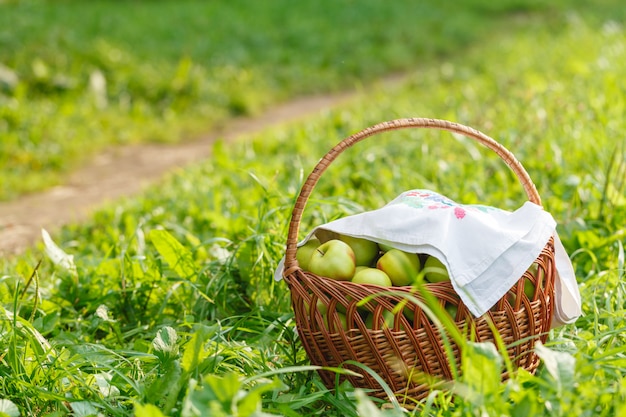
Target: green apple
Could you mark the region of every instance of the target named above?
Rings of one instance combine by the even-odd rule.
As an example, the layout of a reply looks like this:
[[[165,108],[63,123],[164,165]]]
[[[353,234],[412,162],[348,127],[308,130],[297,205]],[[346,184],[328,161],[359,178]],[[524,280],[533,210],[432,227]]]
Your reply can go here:
[[[451,281],[447,270],[444,264],[437,258],[433,256],[429,256],[426,260],[424,264],[424,276],[426,280],[432,283]]]
[[[317,248],[321,244],[318,238],[311,238],[303,245],[297,248],[296,257],[296,261],[297,259],[299,265],[303,270],[308,271],[309,267],[309,262],[312,254]]]
[[[396,317],[393,311],[387,310],[383,310],[381,315],[382,321],[378,323],[378,329],[383,329],[387,328],[392,329],[394,328]],[[365,323],[366,327],[370,329],[374,329],[374,313],[370,313],[367,317]],[[400,321],[399,326],[400,330],[406,330],[404,325]],[[400,317],[397,319],[400,320]]]
[[[318,298],[316,302],[316,307],[322,316],[325,316],[327,312],[327,307],[325,304],[322,300]],[[309,303],[305,301],[305,306],[306,310],[310,315],[310,305]]]
[[[458,310],[458,306],[452,303],[448,302],[445,306],[445,310],[446,310],[453,320],[455,320],[457,315]]]
[[[394,249],[393,246],[386,244],[379,243],[378,245],[380,250],[383,252],[387,252],[392,249]]]
[[[536,261],[529,267],[527,272],[531,274],[532,276],[536,278],[539,284],[541,288],[541,278],[543,275],[539,270],[539,265]],[[532,281],[531,282],[528,278],[524,280],[524,291],[527,297],[532,301],[535,291],[535,286]]]
[[[333,239],[318,246],[311,256],[309,263],[309,271],[317,275],[337,280],[347,281],[351,279],[354,275],[356,267],[354,252],[348,244],[338,239]]]
[[[535,293],[535,286],[529,279],[525,279],[524,282],[524,292],[528,299],[532,301]]]
[[[385,272],[391,280],[394,286],[402,286],[411,285],[417,279],[420,269],[420,261],[418,255],[414,253],[405,252],[397,249],[391,249],[380,257],[377,263],[377,268]]]
[[[531,276],[536,277],[539,284],[541,288],[541,278],[543,275],[543,273],[539,271],[539,265],[537,262],[533,262],[527,271]],[[524,291],[527,297],[532,301],[535,291],[535,286],[532,281],[531,282],[528,278],[524,280]]]
[[[366,239],[344,235],[340,235],[339,239],[345,242],[352,248],[355,255],[356,265],[359,266],[371,266],[377,257],[379,252],[379,248],[377,243]]]
[[[367,266],[356,266],[355,271],[355,275],[359,272],[366,269],[371,268]]]
[[[523,288],[524,293],[529,300],[532,301],[534,296],[535,290],[535,286],[528,278],[524,279],[524,290]],[[508,298],[509,303],[513,306],[515,305],[516,299],[516,294],[514,293],[509,293]]]
[[[383,311],[380,317],[382,318],[382,323],[378,323],[378,329],[393,328],[394,324],[395,317],[392,311],[387,310],[383,310]],[[370,313],[367,317],[365,323],[366,327],[370,329],[374,329],[374,313]]]
[[[379,269],[375,268],[365,268],[355,273],[355,274],[351,281],[354,283],[363,284],[372,284],[381,286],[386,287],[391,287],[392,285],[391,279],[389,277],[385,272]]]
[[[330,240],[334,239],[338,239],[339,235],[338,233],[326,229],[320,228],[315,231],[315,236],[319,239],[321,243],[324,243]]]
[[[344,313],[336,312],[336,314],[339,320],[341,327],[344,331],[349,329],[348,327],[346,315]],[[333,328],[336,332],[337,328],[337,324],[336,322],[330,323],[333,319],[333,315],[329,313],[328,317],[328,321],[329,329]]]
[[[407,305],[407,300],[403,300],[399,303],[400,307],[395,307],[398,308],[403,307],[403,313],[406,318],[411,322],[413,323],[415,319],[415,317],[414,306],[411,306]]]

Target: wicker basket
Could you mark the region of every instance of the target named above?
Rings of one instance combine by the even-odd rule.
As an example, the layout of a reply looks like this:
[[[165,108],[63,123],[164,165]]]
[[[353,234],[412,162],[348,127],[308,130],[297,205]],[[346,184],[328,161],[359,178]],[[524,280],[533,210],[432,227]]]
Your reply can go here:
[[[354,386],[371,390],[372,395],[385,399],[387,395],[374,377],[360,368],[346,363],[357,362],[367,366],[381,377],[397,397],[417,401],[426,397],[433,386],[432,381],[451,380],[454,374],[452,364],[457,370],[460,363],[460,350],[457,344],[452,344],[452,350],[446,350],[439,329],[417,303],[411,303],[400,313],[396,313],[393,327],[380,325],[385,310],[392,311],[399,301],[406,300],[402,293],[414,293],[411,287],[393,287],[394,293],[390,295],[389,288],[332,280],[301,270],[296,259],[298,236],[302,214],[309,196],[320,177],[337,156],[356,143],[377,133],[404,128],[426,128],[444,130],[464,135],[477,141],[494,151],[513,170],[531,202],[541,204],[535,187],[524,168],[508,150],[491,138],[473,128],[442,120],[418,118],[410,118],[385,122],[372,126],[346,138],[328,152],[315,167],[306,180],[294,206],[288,233],[283,276],[289,287],[299,336],[312,364],[327,367],[343,366],[357,372],[361,376],[341,375],[340,380],[347,379]],[[513,365],[534,373],[540,361],[532,349],[537,341],[545,342],[551,323],[555,272],[554,247],[551,239],[533,265],[492,309],[479,318],[475,318],[462,303],[449,282],[426,284],[427,289],[438,298],[442,307],[453,307],[455,324],[475,341],[494,341],[494,328],[504,342]],[[321,370],[320,375],[328,389],[335,387],[337,375],[333,372]],[[537,288],[530,299],[524,292],[524,279],[530,280]],[[338,310],[345,315],[349,330],[345,330],[339,320]],[[374,325],[366,326],[364,317],[368,314],[374,314]],[[365,297],[372,298],[365,306],[357,306],[357,302]]]

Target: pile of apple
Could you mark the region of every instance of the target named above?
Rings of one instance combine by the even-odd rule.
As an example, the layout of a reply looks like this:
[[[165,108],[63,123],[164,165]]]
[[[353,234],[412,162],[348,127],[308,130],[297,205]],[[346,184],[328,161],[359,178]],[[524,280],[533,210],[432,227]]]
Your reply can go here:
[[[441,261],[435,257],[430,255],[406,252],[392,247],[361,238],[338,234],[334,234],[331,238],[321,240],[314,236],[296,250],[296,258],[301,268],[316,275],[331,279],[356,283],[377,285],[382,287],[411,286],[423,277],[426,282],[435,283],[450,281],[449,273]],[[525,279],[523,291],[528,298],[532,299],[535,292],[535,286],[529,279]],[[445,310],[454,318],[457,313],[457,305],[445,302]],[[392,326],[394,318],[390,311],[385,311],[383,315],[388,326]],[[516,297],[513,289],[509,292],[508,300],[511,305],[515,305]],[[344,312],[337,312],[338,318],[347,331]],[[530,273],[537,276],[537,265],[535,262],[529,269]],[[406,309],[403,314],[412,321],[412,313]],[[372,314],[368,315],[366,325],[371,328]],[[324,305],[317,305],[322,314],[327,313]]]
[[[362,284],[378,285],[382,287],[411,286],[422,277],[430,283],[449,281],[448,271],[438,258],[427,255],[407,252],[365,239],[339,234],[334,234],[323,241],[314,236],[296,251],[296,259],[302,269],[325,278]],[[384,310],[382,314],[383,327],[392,327],[395,319],[392,311]],[[346,323],[345,308],[338,306],[337,317],[344,330],[348,330],[350,326]],[[373,314],[362,310],[360,313],[368,328],[374,328]],[[446,303],[446,310],[452,317],[456,316],[457,305]],[[406,308],[403,313],[409,321],[413,321],[414,316],[411,308]],[[317,308],[323,316],[328,313],[325,305],[318,300]],[[328,319],[330,327],[331,318],[329,315]]]
[[[365,239],[340,234],[335,237],[322,243],[318,238],[313,237],[297,250],[296,258],[301,268],[314,274],[335,280],[348,281],[361,284],[372,284],[385,287],[398,286],[410,286],[421,276],[421,271],[425,280],[431,283],[449,281],[449,275],[447,270],[440,260],[435,257],[407,252]]]

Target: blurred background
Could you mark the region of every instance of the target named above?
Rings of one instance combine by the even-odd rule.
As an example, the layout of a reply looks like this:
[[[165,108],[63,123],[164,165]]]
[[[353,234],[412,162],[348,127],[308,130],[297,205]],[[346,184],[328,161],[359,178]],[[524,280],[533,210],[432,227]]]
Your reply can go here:
[[[359,89],[384,76],[408,73],[482,43],[498,41],[497,34],[529,29],[538,24],[558,31],[564,15],[574,13],[593,20],[609,18],[621,21],[625,12],[619,1],[603,0],[593,2],[524,0],[413,1],[343,0],[250,2],[241,0],[223,1],[4,0],[0,5],[0,202],[62,183],[68,172],[88,162],[95,153],[113,145],[149,142],[178,142],[212,130],[236,116],[257,115],[269,106],[303,95]]]

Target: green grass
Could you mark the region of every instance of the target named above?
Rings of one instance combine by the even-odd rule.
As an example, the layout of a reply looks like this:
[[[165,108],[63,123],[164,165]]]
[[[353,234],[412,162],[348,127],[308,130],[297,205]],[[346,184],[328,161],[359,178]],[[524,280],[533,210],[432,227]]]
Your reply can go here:
[[[282,0],[267,2],[144,1],[140,2],[23,0],[0,3],[0,161],[0,200],[6,200],[62,182],[66,175],[104,147],[147,141],[180,141],[220,126],[231,117],[258,113],[268,106],[307,93],[353,89],[386,74],[411,70],[433,60],[436,56],[452,53],[485,36],[511,14],[549,13],[551,9],[537,1],[507,1],[493,7],[483,0],[473,0],[459,7],[455,2],[363,1],[357,7],[349,0],[293,2]]]
[[[626,411],[626,326],[624,281],[626,126],[623,116],[626,103],[626,31],[614,21],[622,9],[616,2],[614,14],[557,14],[548,25],[532,21],[490,42],[482,42],[457,55],[425,65],[394,91],[380,91],[308,121],[269,130],[233,144],[216,143],[211,160],[173,173],[159,186],[97,212],[87,223],[68,226],[52,238],[73,260],[53,265],[40,245],[20,257],[2,262],[0,284],[0,409],[11,416],[15,406],[25,415],[196,416],[260,416],[264,413],[290,416],[423,415],[433,416],[532,415],[559,416],[623,416]],[[521,372],[506,383],[479,386],[479,382],[496,380],[502,360],[490,346],[467,345],[464,365],[466,391],[455,394],[436,392],[412,412],[377,408],[362,393],[344,385],[331,392],[322,386],[297,339],[286,284],[273,282],[273,272],[284,251],[286,229],[296,193],[318,159],[341,138],[379,121],[408,116],[442,117],[477,127],[510,148],[531,174],[546,207],[559,222],[559,232],[577,271],[585,314],[575,324],[552,330],[548,350],[539,350],[545,364],[535,376]],[[521,187],[498,158],[467,140],[436,132],[407,131],[386,134],[359,144],[344,153],[324,174],[306,209],[302,231],[333,218],[378,207],[405,189],[427,187],[467,203],[480,202],[514,210],[525,200]]]

